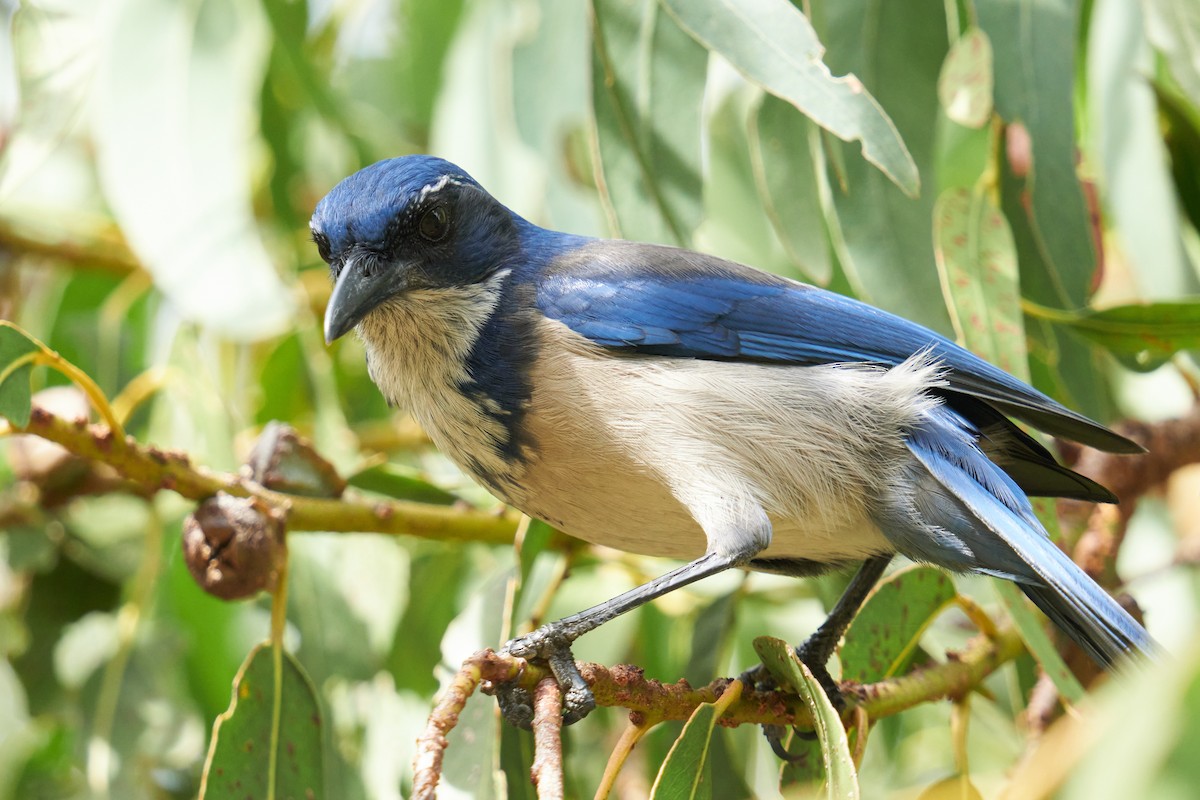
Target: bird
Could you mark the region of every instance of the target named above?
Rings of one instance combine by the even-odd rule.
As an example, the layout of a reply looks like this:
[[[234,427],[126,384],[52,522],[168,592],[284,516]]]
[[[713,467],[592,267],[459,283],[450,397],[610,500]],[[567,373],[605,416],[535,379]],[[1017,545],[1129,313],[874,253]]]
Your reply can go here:
[[[1053,623],[1104,667],[1156,649],[1148,631],[1057,547],[1033,512],[1030,495],[1116,503],[1110,490],[1064,466],[1015,420],[1056,437],[1115,453],[1142,453],[1140,445],[1061,404],[930,329],[846,296],[713,256],[675,247],[562,233],[537,226],[507,208],[457,165],[430,155],[408,155],[377,162],[339,181],[316,206],[309,228],[334,282],[323,325],[327,344],[357,328],[371,378],[390,404],[408,408],[443,454],[500,500],[576,538],[634,553],[678,559],[685,564],[621,595],[508,642],[507,653],[546,661],[564,690],[564,717],[574,722],[595,705],[571,655],[571,642],[614,617],[702,578],[737,567],[803,577],[862,563],[840,602],[797,652],[831,695],[838,691],[825,665],[856,611],[896,554],[958,573],[979,573],[1014,582]],[[527,698],[516,694],[503,704],[512,722],[528,724]]]

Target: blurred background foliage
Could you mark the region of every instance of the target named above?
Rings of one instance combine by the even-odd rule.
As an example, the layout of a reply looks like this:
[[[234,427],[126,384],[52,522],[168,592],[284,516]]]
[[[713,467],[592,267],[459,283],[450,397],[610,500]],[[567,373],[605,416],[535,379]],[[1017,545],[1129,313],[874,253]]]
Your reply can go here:
[[[236,470],[263,424],[282,419],[306,434],[359,490],[428,502],[493,506],[379,398],[355,340],[326,349],[318,326],[329,284],[305,224],[317,199],[343,176],[382,157],[428,151],[458,162],[515,211],[550,228],[687,245],[846,292],[971,343],[1068,404],[1101,419],[1184,417],[1195,404],[1195,348],[1200,247],[1200,10],[1194,0],[813,0],[803,3],[812,31],[783,0],[736,4],[692,0],[0,0],[0,313],[51,345],[126,404],[131,434],[215,468]],[[220,603],[193,584],[179,552],[178,529],[191,504],[174,495],[80,490],[76,463],[9,438],[0,472],[0,798],[194,797],[214,717],[228,706],[234,671],[269,628],[268,602]],[[589,548],[540,552],[522,565],[510,548],[377,535],[293,535],[287,641],[314,682],[322,707],[328,797],[404,797],[411,782],[412,745],[441,681],[474,649],[497,645],[532,614],[548,620],[609,597],[669,568],[667,563]],[[1200,780],[1200,641],[1197,637],[1200,473],[1185,469],[1137,503],[1116,571],[1144,610],[1151,633],[1178,658],[1106,685],[1086,702],[1088,723],[1041,728],[1025,712],[1038,672],[1029,656],[1002,668],[968,704],[930,703],[877,724],[858,773],[864,797],[969,796],[1192,797]],[[638,663],[650,677],[699,684],[754,663],[753,637],[766,633],[798,641],[819,623],[846,576],[803,582],[731,573],[675,593],[579,641],[580,660]],[[497,725],[490,698],[474,697],[450,742],[442,796],[528,797],[529,736]],[[782,772],[756,729],[717,730],[709,762],[713,797],[773,796]],[[601,710],[566,734],[568,796],[590,796],[626,721],[618,710]],[[620,797],[645,797],[680,725],[662,724],[639,745],[616,785]],[[946,611],[922,635],[923,657],[940,659],[972,634],[961,613]],[[80,402],[54,373],[33,374],[43,402],[69,417]],[[957,590],[1002,615],[992,581],[966,579]],[[814,30],[833,76],[852,72],[862,84],[827,82]],[[519,567],[527,579],[515,602],[508,582]],[[805,793],[783,771],[784,792]]]

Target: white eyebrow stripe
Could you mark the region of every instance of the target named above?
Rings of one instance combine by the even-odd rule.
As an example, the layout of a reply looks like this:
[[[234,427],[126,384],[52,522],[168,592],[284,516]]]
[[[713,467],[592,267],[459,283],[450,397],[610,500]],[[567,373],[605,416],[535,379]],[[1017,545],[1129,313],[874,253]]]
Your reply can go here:
[[[429,195],[440,191],[448,185],[452,185],[459,186],[463,185],[461,180],[451,175],[447,174],[440,177],[436,182],[427,185],[422,188],[418,194],[416,201],[418,203],[423,202]]]

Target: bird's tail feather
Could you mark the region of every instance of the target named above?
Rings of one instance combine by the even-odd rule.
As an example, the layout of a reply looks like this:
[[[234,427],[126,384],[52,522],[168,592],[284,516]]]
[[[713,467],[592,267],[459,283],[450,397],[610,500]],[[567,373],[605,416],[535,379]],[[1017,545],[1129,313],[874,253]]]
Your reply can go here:
[[[973,556],[974,570],[1009,576],[1050,619],[1101,664],[1107,665],[1132,652],[1151,654],[1157,648],[1146,630],[1049,539],[1024,495],[1007,474],[989,460],[975,444],[969,423],[943,406],[929,414],[931,424],[911,434],[908,447],[940,491],[933,507],[943,511],[930,521],[955,536]]]

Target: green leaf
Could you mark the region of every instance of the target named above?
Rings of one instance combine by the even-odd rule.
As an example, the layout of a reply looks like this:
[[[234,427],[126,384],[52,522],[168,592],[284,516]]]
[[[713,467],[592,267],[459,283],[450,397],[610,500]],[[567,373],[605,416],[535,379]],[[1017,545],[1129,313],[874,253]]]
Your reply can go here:
[[[278,653],[266,642],[252,650],[234,680],[232,701],[228,710],[216,720],[199,796],[203,800],[238,797],[247,800],[274,800],[278,798],[324,797],[321,716],[315,689],[294,657],[285,652]]]
[[[1033,611],[1029,602],[1015,585],[1007,581],[998,581],[995,588],[1028,649],[1043,670],[1051,679],[1063,699],[1072,704],[1077,703],[1084,697],[1085,691],[1075,676],[1066,665],[1047,632],[1042,618]]]
[[[959,341],[979,355],[1018,377],[1025,377],[1028,373],[1015,244],[1007,220],[984,192],[950,188],[939,197],[934,209],[934,250],[944,294]]]
[[[697,800],[711,797],[711,777],[709,773],[708,752],[717,717],[716,704],[706,703],[698,706],[689,719],[668,754],[660,769],[651,792],[651,800],[674,800],[678,799]]]
[[[14,325],[0,321],[0,416],[6,417],[13,426],[22,427],[28,424],[31,414],[31,392],[30,377],[33,364],[24,358],[40,349],[37,343]]]
[[[756,182],[769,218],[788,255],[802,273],[820,285],[828,284],[833,274],[824,212],[821,205],[819,177],[824,169],[824,158],[817,129],[788,103],[768,95],[751,118],[752,131],[749,139]]]
[[[926,191],[917,199],[909,198],[857,157],[844,158],[841,176],[832,173],[839,157],[830,157],[833,208],[841,234],[836,252],[859,298],[944,333],[951,333],[949,318],[942,302],[932,246],[932,211],[935,193]],[[906,3],[880,3],[867,0],[844,0],[825,6],[825,26],[820,31],[829,48],[827,61],[835,71],[852,71],[861,76],[892,117],[920,171],[924,186],[934,186],[934,139],[938,117],[937,80],[948,46],[943,20],[944,4],[939,0],[912,0]],[[886,37],[873,35],[879,31],[887,31]],[[832,148],[835,154],[850,147]]]
[[[798,658],[793,647],[785,641],[771,637],[758,637],[754,642],[755,649],[762,662],[781,685],[790,687],[800,695],[812,718],[815,731],[820,742],[826,775],[826,797],[831,800],[840,799],[850,800],[860,797],[856,769],[850,751],[847,733],[837,712],[822,688],[809,670]]]
[[[105,197],[122,231],[160,289],[183,315],[238,339],[257,339],[280,332],[289,324],[294,308],[293,294],[283,285],[260,236],[252,208],[249,180],[257,154],[246,124],[255,111],[265,69],[267,30],[260,5],[224,0],[179,3],[172,0],[118,0],[107,11],[107,46],[95,68],[94,131],[98,175]]]
[[[1031,382],[1036,387],[1069,406],[1094,418],[1107,419],[1112,413],[1111,391],[1103,377],[1102,351],[1046,320],[1029,317],[1027,312],[1026,326]],[[1041,280],[1048,279],[1052,272],[1045,257],[1027,207],[1026,181],[1014,175],[1009,159],[1001,159],[1001,206],[1011,227],[1018,254],[1022,295],[1027,301],[1035,301],[1041,291],[1053,301],[1053,292],[1046,292]]]
[[[843,678],[865,683],[875,682],[901,673],[909,662],[918,645],[921,636],[941,610],[952,603],[957,593],[951,577],[941,569],[915,565],[895,573],[876,586],[849,627],[839,654]]]
[[[861,141],[863,157],[877,167],[908,195],[915,197],[921,188],[917,167],[891,119],[853,74],[835,79],[822,59],[825,50],[808,20],[797,7],[784,0],[662,0],[684,29],[709,49],[719,53],[748,78],[776,96],[793,104],[820,126],[847,142]]]
[[[369,467],[348,477],[346,483],[357,488],[378,493],[392,498],[444,505],[452,504],[460,500],[457,496],[426,481],[419,470],[394,463],[388,462]]]
[[[654,3],[641,0],[593,0],[593,100],[604,189],[602,197],[609,205],[619,234],[625,238],[686,245],[701,217],[701,117],[708,53],[688,36]]]
[[[1084,307],[1097,265],[1090,218],[1076,170],[1076,146],[1073,114],[1063,112],[1074,106],[1074,82],[1079,4],[1073,0],[1043,0],[1039,2],[1013,2],[1009,0],[980,0],[976,5],[979,23],[994,47],[995,109],[1008,123],[1021,123],[1029,134],[1031,167],[1025,179],[1030,222],[1043,258],[1042,269],[1022,263],[1022,293],[1038,302],[1061,307]]]
[[[1103,310],[1069,314],[1049,309],[1031,308],[1032,315],[1060,323],[1108,350],[1129,368],[1140,371],[1155,370],[1181,350],[1200,348],[1200,300],[1119,306]]]
[[[1170,88],[1156,82],[1154,86],[1174,183],[1181,207],[1193,227],[1200,229],[1200,106],[1190,106],[1188,101]]]
[[[990,120],[993,108],[993,70],[991,42],[981,29],[971,27],[952,46],[944,62],[938,81],[938,94],[940,102],[948,118],[961,125],[971,128],[981,128]]]

